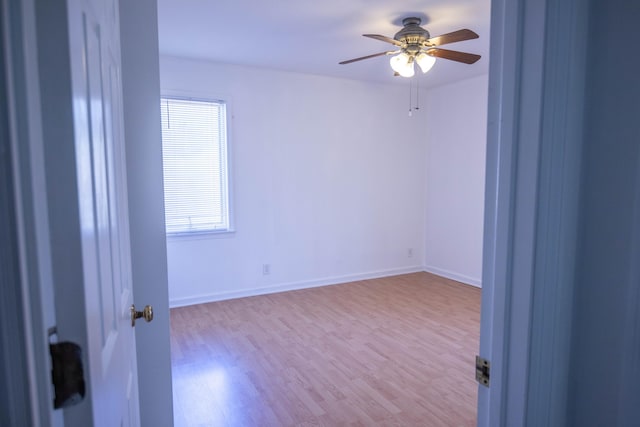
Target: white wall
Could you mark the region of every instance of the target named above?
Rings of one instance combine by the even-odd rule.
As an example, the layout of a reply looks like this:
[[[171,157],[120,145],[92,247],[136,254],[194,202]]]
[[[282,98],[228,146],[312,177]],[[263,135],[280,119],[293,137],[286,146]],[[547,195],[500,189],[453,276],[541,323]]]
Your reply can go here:
[[[481,284],[484,194],[488,76],[485,75],[428,90],[426,97],[427,123],[426,197],[425,246],[425,267],[427,271],[477,286]]]
[[[231,121],[232,171],[236,233],[230,235],[202,238],[169,238],[168,246],[170,304],[174,306],[253,294],[422,270],[424,238],[425,150],[424,133],[426,128],[424,112],[407,115],[408,89],[404,86],[377,85],[347,80],[167,57],[161,59],[161,86],[163,91],[179,91],[198,96],[223,96],[231,99],[232,117]],[[263,275],[261,266],[266,263],[271,264],[271,275]],[[413,248],[413,257],[408,257],[408,248]]]

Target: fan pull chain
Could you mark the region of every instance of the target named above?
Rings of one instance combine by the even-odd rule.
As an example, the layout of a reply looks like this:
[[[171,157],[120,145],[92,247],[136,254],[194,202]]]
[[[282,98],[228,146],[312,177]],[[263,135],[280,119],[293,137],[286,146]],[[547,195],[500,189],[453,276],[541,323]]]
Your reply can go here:
[[[419,79],[417,80],[416,89],[416,105],[415,109],[417,112],[420,108],[419,87]]]
[[[409,110],[408,114],[410,118],[412,115],[412,82],[410,78],[409,80]]]

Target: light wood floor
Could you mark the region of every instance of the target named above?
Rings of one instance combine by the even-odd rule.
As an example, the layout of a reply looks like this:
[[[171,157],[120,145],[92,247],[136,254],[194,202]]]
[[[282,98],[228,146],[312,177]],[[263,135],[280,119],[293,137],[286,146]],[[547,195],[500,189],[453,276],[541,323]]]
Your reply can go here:
[[[477,385],[474,379],[474,357],[478,349],[480,300],[480,290],[426,273],[417,273],[385,278],[171,309],[171,333],[175,426],[474,426],[476,418]]]

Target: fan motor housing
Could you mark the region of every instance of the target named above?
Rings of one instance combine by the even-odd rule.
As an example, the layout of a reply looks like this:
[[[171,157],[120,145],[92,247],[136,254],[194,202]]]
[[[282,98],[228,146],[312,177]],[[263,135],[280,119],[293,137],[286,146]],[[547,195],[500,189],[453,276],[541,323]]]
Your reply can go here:
[[[404,27],[394,35],[394,39],[406,44],[411,51],[414,46],[419,49],[430,36],[429,32],[420,26],[421,19],[416,17],[409,17],[402,20]]]

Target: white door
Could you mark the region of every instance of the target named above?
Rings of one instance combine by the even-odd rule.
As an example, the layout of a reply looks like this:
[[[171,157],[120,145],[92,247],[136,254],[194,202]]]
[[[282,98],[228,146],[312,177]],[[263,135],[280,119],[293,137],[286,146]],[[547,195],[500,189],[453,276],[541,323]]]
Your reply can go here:
[[[70,307],[61,291],[56,294],[57,314],[61,338],[65,338],[65,325],[71,325],[76,317],[77,328],[87,328],[79,335],[82,342],[85,337],[85,376],[87,380],[87,395],[83,410],[72,407],[65,410],[65,425],[90,425],[91,421],[94,426],[136,426],[140,424],[138,410],[138,392],[134,330],[131,325],[130,308],[132,301],[132,290],[124,151],[118,2],[113,0],[68,0],[69,57],[71,76],[71,92],[73,123],[73,149],[68,151],[72,154],[57,160],[74,162],[77,193],[77,217],[70,215],[68,219],[56,217],[53,227],[76,228],[79,232],[71,234],[68,244],[70,255],[78,247],[82,260],[54,268],[76,270],[75,275],[82,278],[82,285],[76,285],[84,297],[77,309],[84,311],[84,319]],[[70,190],[50,185],[49,203],[55,203],[57,192],[64,193]],[[64,242],[58,241],[55,250],[65,252]],[[73,241],[74,234],[80,239],[79,245]],[[56,160],[49,157],[48,162]]]

